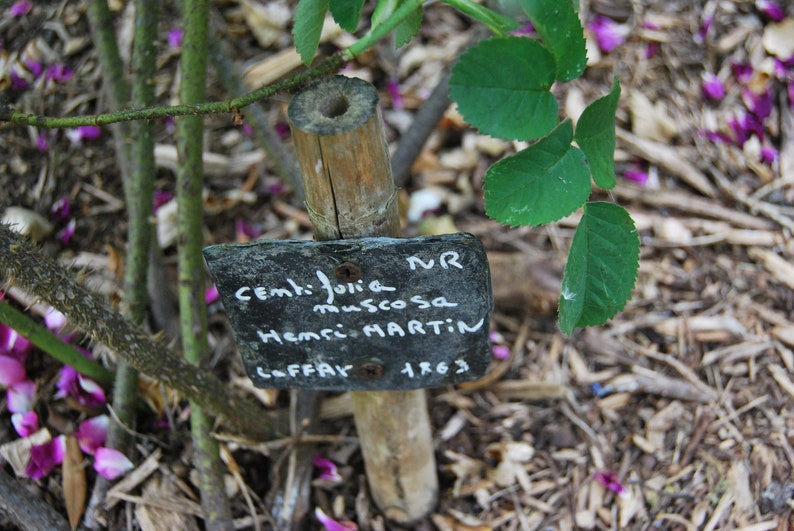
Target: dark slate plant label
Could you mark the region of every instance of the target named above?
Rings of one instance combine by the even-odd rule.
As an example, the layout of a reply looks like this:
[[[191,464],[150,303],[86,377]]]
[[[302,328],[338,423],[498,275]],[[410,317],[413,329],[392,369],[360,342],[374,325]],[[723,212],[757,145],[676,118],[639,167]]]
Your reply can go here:
[[[339,390],[393,390],[438,387],[482,377],[490,361],[489,320],[493,302],[486,254],[480,242],[469,233],[405,239],[373,238],[319,242],[293,241],[263,241],[247,244],[226,244],[207,247],[203,252],[231,323],[248,375],[257,387]]]

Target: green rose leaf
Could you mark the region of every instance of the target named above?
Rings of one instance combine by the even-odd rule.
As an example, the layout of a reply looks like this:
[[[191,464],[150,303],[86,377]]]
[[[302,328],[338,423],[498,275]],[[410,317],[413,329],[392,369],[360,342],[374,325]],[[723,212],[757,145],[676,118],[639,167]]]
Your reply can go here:
[[[364,3],[364,0],[330,0],[330,10],[336,23],[345,30],[352,33],[357,29],[358,24]]]
[[[616,184],[614,164],[615,138],[615,115],[620,94],[620,87],[616,77],[613,86],[609,94],[593,102],[584,110],[578,122],[574,138],[589,160],[594,181],[601,189],[612,189]]]
[[[549,50],[556,60],[556,79],[563,81],[569,81],[578,77],[582,74],[586,66],[587,61],[585,41],[583,29],[571,0],[521,0],[522,7],[541,37],[544,44]]]
[[[584,205],[583,216],[577,228],[572,242],[563,276],[561,295],[559,303],[559,323],[563,332],[570,334],[574,328],[601,324],[623,309],[630,296],[636,280],[639,262],[639,240],[637,231],[631,218],[625,209],[615,204],[606,202],[595,202]]]
[[[571,145],[573,132],[571,122],[567,120],[560,124],[548,135],[529,147],[494,164],[488,169],[485,179],[485,205],[487,215],[503,223],[511,225],[536,225],[555,221],[575,211],[586,201],[591,192],[590,173],[584,153],[579,149]]]
[[[472,47],[462,55],[453,69],[450,84],[450,95],[467,121],[483,133],[507,139],[533,140],[547,134],[557,122],[558,107],[555,98],[549,91],[554,79],[554,59],[542,45],[530,39],[512,36],[487,39]]]
[[[299,0],[295,14],[295,21],[292,32],[296,48],[303,62],[308,65],[312,62],[315,53],[318,47],[326,12],[328,11],[329,5],[329,0]]]

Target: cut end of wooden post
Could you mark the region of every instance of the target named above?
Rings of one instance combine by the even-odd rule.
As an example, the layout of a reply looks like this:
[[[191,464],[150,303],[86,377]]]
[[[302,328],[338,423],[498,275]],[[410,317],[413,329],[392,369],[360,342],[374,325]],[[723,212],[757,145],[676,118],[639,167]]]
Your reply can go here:
[[[310,85],[295,96],[288,109],[289,120],[294,126],[308,133],[325,136],[348,132],[364,124],[377,113],[379,101],[377,92],[372,85],[360,79],[341,76],[335,76],[321,79]]]

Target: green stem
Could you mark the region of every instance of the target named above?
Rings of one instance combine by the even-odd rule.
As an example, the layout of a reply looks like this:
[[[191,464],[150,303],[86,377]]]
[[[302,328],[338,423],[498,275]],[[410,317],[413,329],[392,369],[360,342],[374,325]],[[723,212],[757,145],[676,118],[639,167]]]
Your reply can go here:
[[[113,374],[97,363],[87,358],[80,352],[72,346],[64,342],[54,334],[5,302],[0,301],[0,321],[13,329],[33,344],[57,360],[72,367],[80,373],[104,385],[112,385],[114,380]]]
[[[320,62],[314,67],[289,76],[283,80],[266,86],[239,97],[224,101],[149,107],[140,109],[130,109],[92,115],[69,117],[49,117],[12,111],[0,101],[0,122],[8,122],[19,125],[30,125],[46,129],[59,128],[69,128],[86,125],[102,126],[120,122],[136,120],[153,120],[169,116],[198,116],[210,114],[234,113],[255,102],[264,100],[281,93],[291,92],[312,80],[338,71],[349,60],[340,51]]]
[[[365,51],[372,47],[381,39],[387,35],[393,30],[410,15],[422,6],[424,0],[405,0],[386,20],[371,29],[355,43],[346,49],[340,52],[345,59],[345,62],[353,60]]]
[[[202,197],[203,179],[202,153],[203,149],[203,119],[199,116],[186,116],[177,121],[177,150],[180,163],[177,176],[178,276],[181,333],[184,355],[189,364],[198,365],[208,352],[207,335],[207,313],[204,299],[203,224],[203,201]],[[194,464],[198,472],[206,528],[212,530],[233,529],[230,506],[224,492],[223,471],[218,442],[210,435],[213,423],[198,403],[191,402],[191,430],[195,447]],[[181,63],[180,100],[184,105],[202,101],[205,97],[209,9],[207,0],[186,0],[183,14],[184,36]]]
[[[485,7],[470,0],[443,0],[443,1],[467,15],[481,22],[493,33],[498,36],[503,36],[508,32],[519,28],[519,24],[513,19]]]

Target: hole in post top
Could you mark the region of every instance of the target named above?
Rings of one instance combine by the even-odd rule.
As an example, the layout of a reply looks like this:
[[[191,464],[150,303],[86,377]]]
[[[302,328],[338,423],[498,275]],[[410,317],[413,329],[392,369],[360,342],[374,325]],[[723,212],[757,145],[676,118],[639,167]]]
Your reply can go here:
[[[341,93],[329,95],[329,97],[323,100],[320,105],[320,113],[327,118],[331,119],[340,117],[348,111],[349,107],[349,102],[346,96]]]

